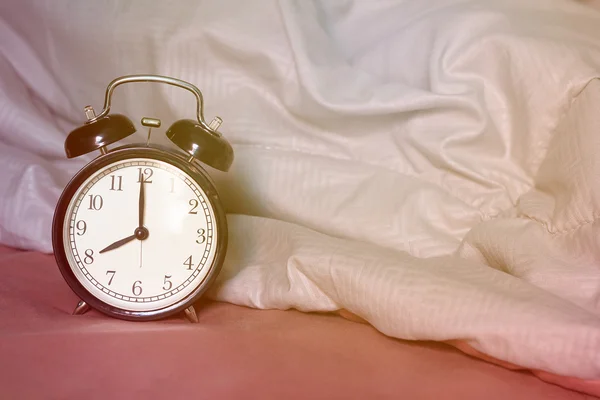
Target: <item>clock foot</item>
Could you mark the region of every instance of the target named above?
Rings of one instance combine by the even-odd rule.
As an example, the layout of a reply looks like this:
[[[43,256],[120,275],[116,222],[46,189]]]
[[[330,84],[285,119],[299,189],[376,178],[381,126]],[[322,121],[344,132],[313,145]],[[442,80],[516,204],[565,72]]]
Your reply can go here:
[[[198,323],[199,321],[195,310],[193,306],[190,306],[184,310],[184,313],[186,317],[190,322],[194,323]]]
[[[79,301],[75,309],[72,314],[75,315],[81,315],[85,313],[90,310],[91,307],[86,303],[83,301]]]

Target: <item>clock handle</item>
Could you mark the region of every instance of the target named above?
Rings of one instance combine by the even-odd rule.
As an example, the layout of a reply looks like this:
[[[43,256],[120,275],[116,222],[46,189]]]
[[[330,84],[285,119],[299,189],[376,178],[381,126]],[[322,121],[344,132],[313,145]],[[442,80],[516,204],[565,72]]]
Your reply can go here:
[[[94,150],[98,149],[104,154],[108,145],[135,133],[135,125],[126,117],[119,114],[109,114],[111,105],[112,94],[117,86],[125,83],[144,82],[163,83],[182,88],[194,94],[197,100],[197,122],[190,119],[180,120],[173,123],[166,133],[169,139],[188,155],[188,163],[196,159],[222,171],[228,171],[233,161],[234,156],[232,146],[217,130],[223,121],[216,116],[210,124],[205,123],[203,112],[203,94],[196,86],[175,78],[158,75],[126,75],[115,79],[107,86],[103,110],[97,116],[91,106],[84,108],[87,120],[84,125],[72,131],[68,136],[65,142],[65,150],[68,158],[76,157]]]
[[[216,132],[205,122],[203,112],[203,105],[204,105],[202,92],[195,86],[187,82],[175,78],[158,75],[127,75],[115,79],[107,86],[103,110],[96,116],[88,120],[87,123],[91,123],[107,115],[110,111],[112,94],[115,88],[121,84],[139,82],[146,82],[163,83],[182,88],[189,91],[194,94],[197,100],[197,119],[199,124],[204,128],[210,131]]]

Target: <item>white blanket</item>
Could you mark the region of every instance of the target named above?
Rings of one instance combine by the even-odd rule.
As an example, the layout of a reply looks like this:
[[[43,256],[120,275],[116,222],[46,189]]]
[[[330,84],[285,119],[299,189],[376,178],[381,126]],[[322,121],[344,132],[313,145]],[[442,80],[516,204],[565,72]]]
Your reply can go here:
[[[93,156],[67,161],[62,144],[69,131],[83,122],[82,107],[90,103],[100,110],[106,85],[117,76],[138,73],[159,73],[190,81],[204,91],[207,119],[219,114],[224,120],[222,131],[234,145],[236,159],[228,174],[212,172],[229,213],[230,249],[213,298],[253,307],[323,311],[347,310],[367,320],[385,334],[402,339],[461,340],[487,355],[528,368],[585,379],[600,380],[600,104],[600,12],[576,0],[481,1],[208,1],[148,2],[16,1],[1,2],[0,8],[0,243],[51,253],[50,227],[56,201],[67,180]],[[114,109],[138,121],[145,115],[168,121],[194,116],[193,98],[169,87],[138,84],[117,89]],[[143,141],[144,128],[124,142]],[[164,135],[154,134],[157,142],[168,143]]]

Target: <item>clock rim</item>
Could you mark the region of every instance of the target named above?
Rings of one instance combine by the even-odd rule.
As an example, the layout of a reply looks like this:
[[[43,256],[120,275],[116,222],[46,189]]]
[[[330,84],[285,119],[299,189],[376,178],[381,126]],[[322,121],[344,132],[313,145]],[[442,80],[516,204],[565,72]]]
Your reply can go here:
[[[157,145],[134,145],[120,146],[92,160],[77,172],[65,187],[57,203],[52,224],[52,240],[55,260],[62,275],[68,285],[77,296],[93,308],[109,316],[125,320],[136,321],[149,321],[163,319],[178,313],[195,304],[213,285],[222,268],[228,245],[228,229],[226,215],[214,183],[206,171],[196,162],[190,162],[181,155],[163,146]],[[63,243],[63,235],[64,221],[69,204],[73,196],[88,177],[92,175],[101,168],[114,162],[126,160],[133,158],[144,158],[166,162],[182,170],[201,187],[214,211],[215,223],[217,230],[217,240],[214,258],[207,275],[189,295],[174,303],[156,310],[138,311],[126,310],[106,303],[99,299],[86,289],[75,275],[69,263]]]

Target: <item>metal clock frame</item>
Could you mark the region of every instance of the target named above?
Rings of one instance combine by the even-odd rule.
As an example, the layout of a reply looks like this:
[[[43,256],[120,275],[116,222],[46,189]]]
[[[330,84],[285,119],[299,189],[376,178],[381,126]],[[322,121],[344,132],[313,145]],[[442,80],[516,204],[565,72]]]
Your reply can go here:
[[[127,145],[116,148],[92,161],[77,173],[67,185],[58,201],[52,225],[52,239],[55,258],[62,276],[74,292],[81,300],[74,313],[78,314],[84,312],[90,306],[99,311],[110,316],[125,320],[146,321],[162,319],[184,311],[188,319],[197,323],[197,317],[192,305],[212,286],[220,271],[226,254],[228,242],[228,233],[226,215],[220,201],[217,191],[208,174],[198,163],[185,158],[180,154],[163,146],[154,145]],[[217,243],[216,252],[208,274],[192,293],[175,303],[158,310],[142,311],[131,311],[115,307],[102,301],[86,290],[75,276],[67,257],[63,242],[63,235],[64,221],[69,204],[74,194],[84,181],[99,169],[116,161],[122,161],[133,158],[146,158],[165,162],[180,169],[188,175],[203,189],[215,213],[215,222],[217,230]]]

